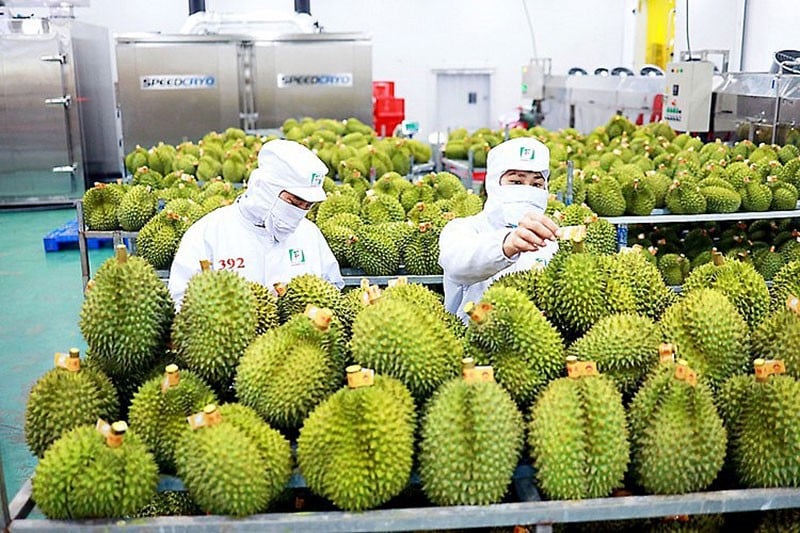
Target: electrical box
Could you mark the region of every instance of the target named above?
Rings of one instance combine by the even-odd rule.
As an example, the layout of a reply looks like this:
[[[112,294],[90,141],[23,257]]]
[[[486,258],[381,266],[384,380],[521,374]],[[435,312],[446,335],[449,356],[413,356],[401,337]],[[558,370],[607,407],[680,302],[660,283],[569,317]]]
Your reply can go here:
[[[691,61],[668,63],[666,71],[666,81],[663,116],[673,129],[683,132],[704,132],[709,131],[709,126],[712,90],[713,63],[705,61]]]
[[[540,100],[544,99],[544,88],[545,66],[542,62],[536,61],[531,61],[531,63],[522,67],[521,92],[523,98],[528,106],[531,100]]]

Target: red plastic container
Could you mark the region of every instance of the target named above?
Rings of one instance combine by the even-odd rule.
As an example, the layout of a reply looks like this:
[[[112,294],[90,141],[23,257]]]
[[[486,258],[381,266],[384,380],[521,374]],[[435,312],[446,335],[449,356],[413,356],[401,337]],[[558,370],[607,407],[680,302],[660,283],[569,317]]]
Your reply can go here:
[[[373,98],[377,99],[384,98],[394,98],[394,81],[372,81],[373,89]]]
[[[373,115],[374,123],[374,128],[379,135],[384,136],[391,136],[396,126],[402,122],[405,118],[404,107],[404,99],[398,98],[377,98],[374,103]]]

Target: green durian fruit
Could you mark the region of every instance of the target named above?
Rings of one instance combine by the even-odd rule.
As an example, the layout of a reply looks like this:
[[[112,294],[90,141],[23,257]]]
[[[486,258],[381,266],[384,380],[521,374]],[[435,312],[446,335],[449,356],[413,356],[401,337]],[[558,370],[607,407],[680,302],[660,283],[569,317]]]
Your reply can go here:
[[[767,177],[767,185],[770,189],[772,193],[772,200],[770,206],[770,210],[796,210],[798,198],[798,190],[793,184],[780,180],[773,176]]]
[[[680,180],[676,179],[670,187],[665,198],[665,206],[672,214],[698,214],[706,211],[707,203],[705,198],[696,183],[690,179],[686,179]]]
[[[249,286],[256,300],[256,309],[257,319],[256,336],[261,335],[269,330],[278,326],[280,322],[277,299],[268,288],[256,282],[249,282]]]
[[[79,369],[75,371],[63,368],[54,368],[36,381],[29,394],[25,411],[24,433],[26,441],[32,453],[41,459],[49,446],[67,431],[82,425],[95,423],[98,418],[115,419],[119,414],[119,404],[116,391],[108,377],[103,372],[84,365],[78,365]],[[77,349],[71,349],[68,357],[80,360]]]
[[[409,303],[424,307],[427,313],[433,314],[449,327],[458,338],[462,338],[465,332],[465,326],[460,318],[446,310],[443,304],[443,300],[442,295],[435,292],[424,285],[417,283],[408,283],[407,279],[403,278],[399,278],[391,283],[392,284],[380,293],[380,297],[384,299],[397,298],[401,299]]]
[[[216,402],[216,396],[209,386],[191,371],[178,369],[177,365],[172,364],[167,366],[164,374],[151,379],[143,384],[133,397],[128,414],[130,425],[154,456],[161,469],[168,472],[175,472],[175,446],[184,431],[188,431],[187,417],[200,411],[208,404]]]
[[[116,249],[116,257],[110,258],[101,265],[87,291],[81,308],[79,326],[95,362],[112,378],[119,378],[151,364],[165,350],[169,337],[169,330],[174,314],[174,305],[167,289],[151,266],[139,257],[128,257],[124,244]]]
[[[746,487],[797,487],[800,483],[800,427],[797,422],[800,418],[800,405],[797,401],[800,390],[800,384],[793,377],[786,375],[768,375],[762,378],[755,376],[737,376],[725,383],[718,396],[718,402],[727,406],[723,419],[726,423],[731,443],[731,459],[739,481]],[[757,370],[768,367],[771,363],[758,358],[754,363]]]
[[[718,386],[729,377],[745,370],[749,360],[748,339],[748,326],[736,308],[722,292],[714,289],[701,288],[691,291],[683,298],[666,310],[660,322],[664,341],[677,345],[677,353],[683,359],[704,379],[714,388]]]
[[[148,152],[148,157],[147,166],[163,175],[171,171],[177,152],[176,148],[171,145],[161,142],[156,146],[152,147]]]
[[[420,141],[416,139],[407,139],[406,144],[410,150],[414,158],[414,164],[423,164],[428,162],[432,156],[432,152],[431,145]]]
[[[147,165],[147,150],[138,144],[134,150],[128,153],[124,158],[125,166],[129,174],[134,175],[137,169],[143,166]]]
[[[797,309],[795,298],[790,295],[789,300],[784,308],[778,308],[755,329],[752,336],[752,353],[757,357],[770,360],[784,360],[787,373],[795,378],[800,377],[800,354],[797,349],[800,338],[800,317],[795,309]]]
[[[163,184],[163,178],[162,174],[151,169],[145,166],[142,166],[137,168],[132,178],[131,184],[134,186],[140,185],[145,186],[149,186],[154,189],[162,188]]]
[[[661,363],[636,394],[629,408],[632,457],[632,471],[637,483],[649,493],[658,494],[680,494],[704,490],[715,480],[724,463],[727,441],[727,434],[715,406],[711,390],[704,382],[687,381],[686,374],[692,371],[684,360],[677,363]]]
[[[207,270],[194,275],[187,285],[180,311],[175,317],[172,328],[172,337],[177,353],[190,369],[219,391],[225,389],[232,380],[238,363],[246,348],[255,337],[258,320],[256,299],[246,279],[233,272],[224,270],[218,271]]]
[[[350,260],[351,264],[360,268],[369,276],[386,276],[396,274],[399,268],[401,255],[399,243],[387,233],[387,224],[365,225],[356,231],[356,236],[351,247],[352,256]]]
[[[625,213],[630,215],[643,216],[650,215],[652,211],[656,206],[656,197],[654,192],[646,181],[644,181],[643,178],[636,178],[627,183],[622,186],[622,193],[626,202],[626,208]]]
[[[154,498],[145,506],[135,513],[134,518],[146,518],[162,516],[188,516],[200,514],[200,511],[190,494],[185,490],[170,490],[168,491],[158,492]]]
[[[755,180],[747,179],[746,177],[744,187],[740,190],[742,198],[742,209],[746,211],[767,211],[772,203],[772,193],[770,189],[767,185]]]
[[[119,447],[111,447],[104,436],[92,425],[82,425],[66,433],[49,448],[37,466],[32,482],[32,495],[39,509],[50,519],[120,518],[135,514],[155,496],[158,479],[158,468],[153,457],[133,431],[126,431]],[[124,422],[115,422],[111,427],[123,433],[127,427]]]
[[[586,253],[571,253],[566,248],[559,251],[544,270],[539,288],[539,296],[537,300],[541,305],[541,309],[558,328],[565,337],[573,339],[582,335],[600,318],[612,313],[634,311],[637,304],[629,286],[621,280],[609,279],[607,263],[601,260],[602,256],[596,256]],[[576,252],[584,247],[582,243],[575,243],[572,248]]]
[[[436,200],[443,199],[449,199],[467,190],[458,176],[446,171],[435,173],[431,173],[423,176],[422,181],[426,184],[434,188],[434,197]]]
[[[783,509],[785,510],[768,511],[760,513],[762,520],[753,533],[800,533],[800,512],[796,509]]]
[[[643,250],[639,253],[623,252],[614,255],[602,257],[600,261],[605,266],[607,273],[607,280],[606,299],[614,308],[628,310],[628,295],[633,298],[634,304],[633,310],[640,314],[655,320],[661,317],[665,309],[675,301],[675,295],[665,284],[655,263],[654,257],[649,251]],[[610,289],[617,284],[622,285],[618,303],[613,300],[614,293]]]
[[[173,211],[162,210],[148,221],[139,232],[137,239],[137,254],[148,262],[153,268],[161,270],[169,269],[180,242],[181,238],[192,222],[187,217],[179,215]]]
[[[101,183],[97,183],[83,194],[83,199],[84,221],[88,230],[106,231],[119,229],[119,222],[117,216],[117,212],[120,204],[125,194],[125,190],[118,186]]]
[[[200,508],[207,513],[230,515],[240,517],[265,511],[283,490],[291,475],[292,469],[292,455],[289,442],[277,431],[269,427],[253,410],[239,404],[227,404],[219,407],[208,405],[203,412],[209,417],[218,416],[222,419],[215,424],[185,431],[177,443],[175,457],[179,476]]]
[[[309,413],[323,400],[338,389],[342,383],[342,369],[345,363],[345,340],[341,324],[328,313],[317,310],[312,316],[305,314],[295,315],[289,322],[257,338],[247,349],[238,366],[235,383],[237,397],[242,404],[252,408],[270,424],[278,428],[291,430],[299,428]]]
[[[468,156],[466,151],[468,150],[463,140],[455,139],[451,137],[445,145],[444,150],[444,156],[449,159],[466,160]]]
[[[574,499],[607,497],[614,488],[621,486],[629,461],[628,431],[621,395],[610,378],[602,375],[560,378],[550,383],[538,398],[532,409],[528,437],[538,486],[549,499]]]
[[[368,171],[367,176],[380,176],[393,170],[393,164],[387,153],[383,150],[371,145],[366,145],[358,150],[359,156],[363,161]]]
[[[753,258],[753,264],[755,268],[762,276],[766,280],[772,280],[775,276],[783,267],[785,263],[781,254],[775,251],[775,246],[767,248],[766,247],[756,251]]]
[[[658,267],[665,284],[671,286],[681,286],[690,273],[690,261],[685,256],[673,253],[669,253],[661,256],[658,261]]]
[[[155,194],[151,191],[149,187],[138,185],[130,188],[122,198],[116,212],[120,227],[124,230],[129,231],[139,231],[151,217],[156,213],[157,201]]]
[[[281,323],[287,322],[293,315],[305,312],[309,304],[322,308],[328,308],[336,312],[341,298],[341,291],[334,285],[320,276],[313,274],[302,274],[291,279],[279,292],[278,309]]]
[[[402,221],[405,219],[405,211],[398,199],[392,196],[379,194],[369,194],[369,192],[362,203],[361,212],[361,216],[365,223],[374,225],[380,223]]]
[[[448,210],[454,213],[456,217],[465,217],[477,214],[483,209],[483,200],[479,195],[475,194],[470,190],[464,192],[458,193],[449,200],[451,203]]]
[[[524,439],[523,418],[509,394],[495,382],[471,382],[458,378],[441,386],[429,402],[421,426],[419,467],[424,493],[436,505],[485,505],[499,502],[505,495],[518,462]]]
[[[223,175],[223,164],[219,161],[221,160],[209,155],[204,155],[199,158],[195,174],[198,179],[204,181],[208,181]]]
[[[381,505],[400,493],[408,484],[411,471],[414,448],[415,418],[414,401],[402,382],[376,374],[373,385],[356,388],[342,388],[319,405],[304,422],[297,443],[297,461],[304,478],[313,492],[328,499],[341,509],[352,511],[360,511]]]
[[[319,226],[319,228],[341,268],[351,266],[349,258],[352,254],[349,250],[353,242],[355,235],[355,231],[347,226],[333,223],[329,221]]]
[[[321,225],[337,214],[346,213],[350,213],[358,215],[360,211],[360,204],[358,198],[352,194],[348,194],[337,191],[328,195],[327,199],[319,204],[319,209],[317,213],[316,221],[317,225]]]
[[[704,186],[700,190],[706,200],[707,212],[712,213],[731,213],[737,211],[741,203],[741,196],[734,190],[727,188],[715,186]]]
[[[417,181],[412,186],[401,191],[399,199],[403,209],[407,212],[420,202],[429,203],[435,201],[436,189],[423,181]]]
[[[533,269],[521,270],[505,274],[493,281],[491,286],[514,288],[523,294],[535,304],[538,297],[538,284],[542,273],[542,269],[532,268]]]
[[[197,167],[199,163],[199,159],[194,155],[186,153],[178,153],[172,163],[171,171],[178,171],[185,174],[194,175],[196,172]]]
[[[773,283],[770,289],[770,310],[773,311],[783,308],[790,294],[795,295],[800,294],[800,259],[786,263],[773,278]]]
[[[700,266],[694,269],[684,283],[684,291],[691,291],[700,288],[710,288],[717,289],[728,297],[751,328],[757,327],[766,316],[770,305],[770,296],[764,279],[751,264],[742,261],[726,260],[718,256],[716,260],[719,265],[712,263]]]
[[[608,315],[602,318],[592,326],[586,334],[571,345],[566,353],[582,360],[592,360],[596,362],[599,371],[612,378],[624,397],[631,397],[647,375],[657,365],[661,340],[659,328],[650,318],[630,313]]]
[[[371,368],[378,372],[401,380],[417,399],[424,399],[430,396],[439,385],[458,375],[463,352],[461,344],[451,329],[437,316],[422,312],[419,305],[399,298],[381,298],[358,313],[352,325],[352,336],[350,342],[353,360],[363,366]]]
[[[626,205],[620,184],[613,177],[607,176],[601,178],[596,182],[587,186],[587,203],[598,215],[612,217],[624,215],[626,209]]]
[[[423,222],[418,225],[410,240],[406,244],[403,251],[403,260],[406,271],[412,275],[435,275],[442,274],[442,269],[438,262],[439,258],[439,237],[441,230],[429,222]]]
[[[498,382],[509,391],[512,397],[521,407],[526,408],[532,403],[541,389],[551,380],[559,376],[563,368],[563,342],[560,335],[525,294],[513,288],[493,285],[483,293],[481,301],[465,310],[471,316],[465,339],[465,350],[480,362],[491,364],[495,370]]]

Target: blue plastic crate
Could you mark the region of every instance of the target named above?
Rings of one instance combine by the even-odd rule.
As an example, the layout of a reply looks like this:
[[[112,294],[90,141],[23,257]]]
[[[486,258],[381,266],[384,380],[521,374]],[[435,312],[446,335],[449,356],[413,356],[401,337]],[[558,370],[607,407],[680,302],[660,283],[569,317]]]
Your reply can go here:
[[[76,218],[67,222],[61,227],[51,231],[43,239],[44,248],[46,252],[52,252],[70,249],[78,249],[78,223]],[[97,249],[104,246],[113,246],[113,238],[87,238],[87,249]]]

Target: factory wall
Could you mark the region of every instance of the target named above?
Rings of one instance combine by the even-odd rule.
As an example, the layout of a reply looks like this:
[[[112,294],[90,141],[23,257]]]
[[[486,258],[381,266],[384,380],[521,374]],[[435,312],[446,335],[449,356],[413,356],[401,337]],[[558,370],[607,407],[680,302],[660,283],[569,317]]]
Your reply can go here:
[[[373,39],[373,80],[395,80],[396,96],[406,99],[406,117],[420,122],[422,134],[436,130],[436,70],[477,70],[491,73],[490,126],[499,127],[499,118],[513,113],[520,104],[520,69],[533,56],[552,58],[552,73],[563,74],[573,65],[591,70],[601,65],[610,68],[618,66],[638,67],[634,50],[637,0],[566,0],[556,3],[543,0],[405,0],[311,0],[311,13],[328,32],[353,31],[369,33]],[[768,71],[773,50],[785,48],[800,48],[800,42],[790,42],[796,34],[793,30],[800,18],[800,3],[795,0],[712,0],[696,1],[676,0],[675,57],[686,48],[686,8],[688,4],[691,49],[729,49],[731,70]],[[188,15],[188,1],[140,0],[133,2],[93,0],[90,8],[75,8],[75,15],[83,21],[105,26],[113,33],[148,32],[177,33]],[[261,9],[293,12],[294,0],[206,0],[207,11],[234,12]],[[536,37],[533,43],[528,19]],[[27,12],[25,8],[14,8],[19,13]]]

